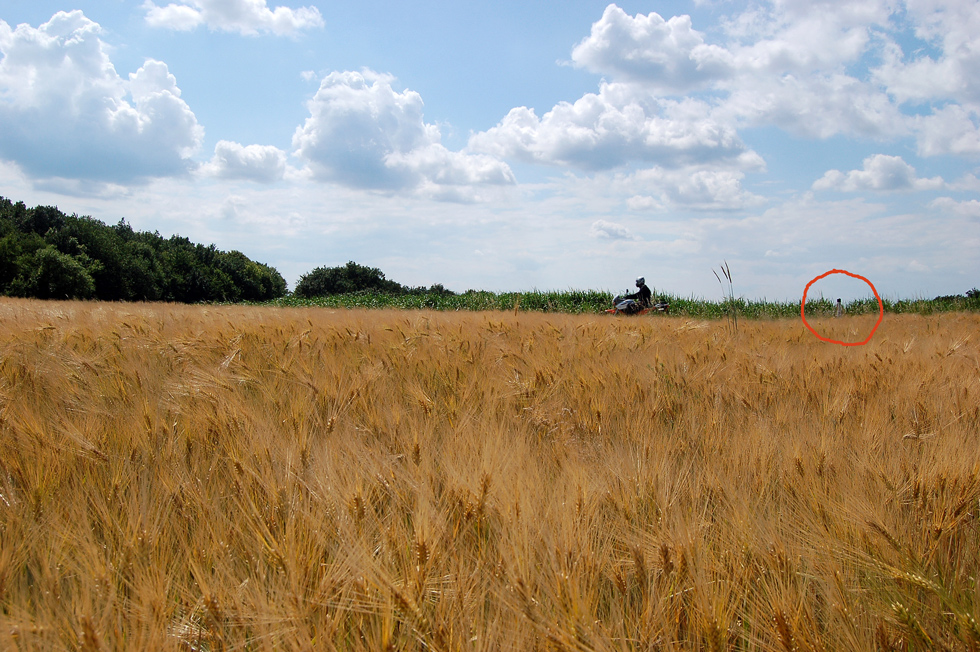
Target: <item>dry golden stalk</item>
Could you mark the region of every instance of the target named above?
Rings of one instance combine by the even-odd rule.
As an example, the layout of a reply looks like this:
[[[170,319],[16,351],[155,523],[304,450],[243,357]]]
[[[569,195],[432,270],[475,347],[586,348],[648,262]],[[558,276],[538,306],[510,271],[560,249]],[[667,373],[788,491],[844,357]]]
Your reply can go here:
[[[0,301],[0,649],[229,649],[597,649],[902,649],[910,645],[976,649],[980,534],[975,524],[980,498],[976,356],[977,315],[892,316],[866,347],[845,351],[802,335],[798,321],[741,321],[736,343],[723,323],[662,319],[612,320],[593,315],[424,313]]]

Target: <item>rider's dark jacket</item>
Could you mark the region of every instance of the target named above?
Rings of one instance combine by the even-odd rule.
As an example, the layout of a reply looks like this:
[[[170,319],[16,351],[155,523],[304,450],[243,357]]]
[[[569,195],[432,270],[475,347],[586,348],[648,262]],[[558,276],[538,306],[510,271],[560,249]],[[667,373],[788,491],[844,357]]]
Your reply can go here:
[[[622,298],[635,300],[636,301],[645,308],[649,308],[651,305],[651,300],[652,292],[644,283],[636,293],[628,295]]]

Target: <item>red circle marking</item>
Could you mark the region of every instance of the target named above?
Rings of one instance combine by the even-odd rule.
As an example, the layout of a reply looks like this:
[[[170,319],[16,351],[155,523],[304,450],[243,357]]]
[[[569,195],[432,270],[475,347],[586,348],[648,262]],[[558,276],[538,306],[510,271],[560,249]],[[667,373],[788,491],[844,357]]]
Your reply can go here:
[[[844,270],[834,269],[820,275],[813,279],[806,285],[801,302],[801,317],[804,324],[817,338],[823,341],[842,345],[843,346],[859,346],[867,344],[883,320],[883,303],[874,286],[867,278]],[[804,311],[807,293],[812,285],[817,281],[832,274],[843,274],[863,281],[870,286],[879,305],[879,318],[866,339],[860,342],[845,342],[823,337],[814,330],[807,321],[805,317]]]

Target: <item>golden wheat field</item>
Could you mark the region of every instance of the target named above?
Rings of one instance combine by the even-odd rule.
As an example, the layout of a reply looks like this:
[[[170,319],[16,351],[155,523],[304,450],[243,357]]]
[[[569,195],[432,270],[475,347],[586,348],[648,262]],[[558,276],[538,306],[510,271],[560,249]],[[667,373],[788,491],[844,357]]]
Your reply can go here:
[[[698,322],[680,318],[497,313],[400,312],[0,301],[0,650],[977,650],[980,646],[980,315],[887,316],[867,346],[845,347],[820,342],[797,321]],[[856,317],[818,324],[829,333],[863,340],[874,320]]]

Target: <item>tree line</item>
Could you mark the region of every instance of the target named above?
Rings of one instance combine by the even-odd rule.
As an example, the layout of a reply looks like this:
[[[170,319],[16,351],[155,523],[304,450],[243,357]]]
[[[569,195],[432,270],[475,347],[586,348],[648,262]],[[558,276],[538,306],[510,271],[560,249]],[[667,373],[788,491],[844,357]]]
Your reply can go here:
[[[29,207],[0,196],[0,295],[49,299],[94,299],[110,301],[229,302],[244,301],[266,301],[284,296],[287,292],[286,281],[275,268],[253,261],[239,251],[222,252],[213,245],[196,244],[181,236],[164,238],[157,232],[136,231],[123,220],[111,226],[87,216],[68,215],[51,206]]]
[[[28,206],[0,196],[0,295],[46,299],[92,299],[110,301],[227,302],[264,302],[289,295],[284,277],[274,268],[251,260],[239,251],[222,252],[213,244],[206,246],[180,236],[162,237],[158,232],[136,231],[123,219],[111,226],[89,216],[68,215],[53,206]],[[349,262],[342,266],[317,268],[299,278],[294,295],[302,299],[363,292],[393,295],[418,294],[449,296],[454,294],[439,283],[428,288],[404,286],[386,278],[382,270]]]

